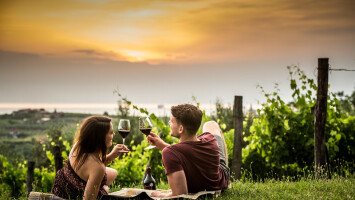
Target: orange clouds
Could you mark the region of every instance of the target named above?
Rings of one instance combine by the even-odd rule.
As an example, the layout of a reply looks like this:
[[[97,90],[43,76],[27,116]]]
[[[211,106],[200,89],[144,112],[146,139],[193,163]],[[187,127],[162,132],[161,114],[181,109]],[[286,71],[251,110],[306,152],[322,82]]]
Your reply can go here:
[[[246,60],[256,57],[260,59],[276,58],[288,52],[295,54],[305,51],[314,52],[321,52],[323,43],[327,41],[330,49],[339,47],[353,51],[355,30],[355,15],[352,11],[355,6],[352,0],[326,0],[319,2],[305,0],[297,1],[280,0],[276,1],[217,1],[213,0],[205,1],[140,1],[136,0],[128,1],[33,1],[24,1],[1,2],[0,49],[4,50],[43,54],[55,54],[65,56],[75,56],[79,53],[74,51],[80,49],[92,50],[96,52],[110,52],[98,54],[81,52],[81,56],[92,56],[134,62],[166,63],[185,62],[189,63]]]

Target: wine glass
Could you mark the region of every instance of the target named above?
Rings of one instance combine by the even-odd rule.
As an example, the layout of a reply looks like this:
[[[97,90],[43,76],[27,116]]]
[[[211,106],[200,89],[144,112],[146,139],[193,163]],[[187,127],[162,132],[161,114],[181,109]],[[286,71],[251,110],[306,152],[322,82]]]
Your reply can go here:
[[[128,135],[130,132],[131,127],[130,126],[130,120],[128,119],[120,119],[118,126],[118,131],[121,136],[122,136],[123,140],[123,146],[125,142],[125,139]]]
[[[152,127],[152,125],[150,121],[149,117],[140,117],[139,120],[139,128],[141,132],[147,136],[150,134]],[[151,145],[145,148],[146,149],[151,149],[156,147]]]

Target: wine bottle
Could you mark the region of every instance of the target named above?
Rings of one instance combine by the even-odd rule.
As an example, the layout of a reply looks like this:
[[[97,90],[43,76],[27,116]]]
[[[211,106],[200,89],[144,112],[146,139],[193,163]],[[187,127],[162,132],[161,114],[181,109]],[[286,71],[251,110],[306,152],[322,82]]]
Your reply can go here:
[[[147,173],[145,178],[143,182],[144,189],[151,190],[156,190],[156,182],[151,173],[151,168],[149,167],[147,167],[146,173]]]

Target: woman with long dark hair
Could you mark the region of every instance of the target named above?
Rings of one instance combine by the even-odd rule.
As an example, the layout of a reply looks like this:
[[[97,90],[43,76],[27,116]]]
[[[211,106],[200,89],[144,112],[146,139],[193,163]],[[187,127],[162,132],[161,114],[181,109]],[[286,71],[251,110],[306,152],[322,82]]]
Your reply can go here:
[[[111,118],[104,116],[92,116],[85,119],[76,136],[74,144],[64,167],[57,172],[52,190],[52,193],[60,197],[67,199],[96,199],[109,192],[108,186],[114,181],[117,175],[117,170],[105,166],[122,154],[121,150],[129,151],[126,146],[119,144],[115,146],[109,154],[107,154],[109,146],[112,146],[112,141],[114,134]]]

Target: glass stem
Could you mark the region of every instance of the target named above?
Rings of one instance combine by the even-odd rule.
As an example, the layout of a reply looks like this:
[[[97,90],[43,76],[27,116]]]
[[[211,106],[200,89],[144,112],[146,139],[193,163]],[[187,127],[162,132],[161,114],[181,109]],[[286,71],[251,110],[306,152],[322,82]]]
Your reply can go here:
[[[125,138],[123,138],[123,146],[125,143]]]

